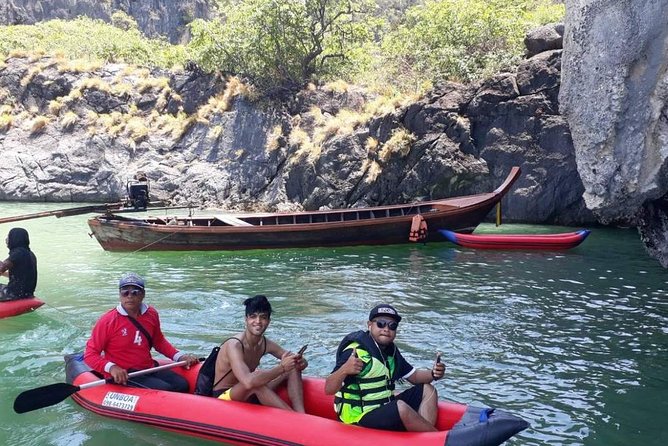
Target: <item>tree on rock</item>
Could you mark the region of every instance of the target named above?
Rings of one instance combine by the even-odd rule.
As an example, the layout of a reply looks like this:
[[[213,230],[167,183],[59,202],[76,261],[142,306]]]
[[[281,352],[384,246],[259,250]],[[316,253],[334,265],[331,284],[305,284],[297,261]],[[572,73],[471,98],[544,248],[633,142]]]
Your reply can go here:
[[[373,3],[365,0],[228,0],[221,2],[223,11],[220,19],[213,21],[196,20],[191,25],[192,38],[189,46],[197,63],[207,70],[219,70],[246,77],[260,87],[299,86],[311,80],[315,76],[335,75],[345,70],[354,58],[355,51],[372,37],[368,24],[368,19]]]

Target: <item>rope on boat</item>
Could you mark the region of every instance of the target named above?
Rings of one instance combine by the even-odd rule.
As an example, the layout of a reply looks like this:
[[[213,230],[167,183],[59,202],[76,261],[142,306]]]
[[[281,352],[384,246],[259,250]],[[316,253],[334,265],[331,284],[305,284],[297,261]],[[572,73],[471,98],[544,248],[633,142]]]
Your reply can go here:
[[[175,234],[176,234],[177,230],[173,232],[169,233],[163,237],[140,248],[136,250],[126,254],[111,262],[110,263],[111,266],[121,260],[123,260],[128,256],[144,250],[153,245],[157,243],[159,243],[171,236]]]

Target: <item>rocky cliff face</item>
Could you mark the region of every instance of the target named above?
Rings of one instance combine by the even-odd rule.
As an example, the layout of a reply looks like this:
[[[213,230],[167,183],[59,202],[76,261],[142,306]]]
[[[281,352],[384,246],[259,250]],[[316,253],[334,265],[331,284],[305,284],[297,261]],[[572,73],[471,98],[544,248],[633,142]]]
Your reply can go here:
[[[172,202],[242,209],[265,209],[351,207],[403,202],[487,191],[497,186],[513,165],[520,165],[524,173],[503,205],[506,220],[541,223],[584,224],[594,220],[581,197],[584,189],[577,173],[569,129],[558,110],[561,49],[549,49],[529,58],[515,73],[501,74],[476,85],[442,84],[421,100],[403,104],[379,104],[379,99],[350,86],[335,88],[324,86],[303,91],[287,103],[276,104],[257,99],[234,79],[222,79],[193,70],[182,73],[148,72],[119,65],[71,71],[65,62],[45,57],[37,59],[10,57],[0,69],[0,156],[4,161],[0,176],[0,200],[113,201],[125,195],[125,184],[139,170],[147,172],[155,196]]]
[[[144,1],[120,0],[29,0],[3,0],[0,6],[0,24],[4,25],[31,24],[54,19],[73,19],[80,15],[111,22],[111,16],[116,11],[122,11],[133,17],[137,22],[139,29],[148,37],[166,37],[171,43],[185,43],[188,37],[188,32],[186,25],[196,18],[210,18],[211,10],[208,0],[166,0]]]
[[[637,224],[650,252],[668,268],[668,2],[656,0],[566,0],[566,29],[564,41],[563,84],[560,94],[561,110],[567,119],[573,136],[578,169],[585,188],[584,197],[588,206],[602,222],[622,221]]]

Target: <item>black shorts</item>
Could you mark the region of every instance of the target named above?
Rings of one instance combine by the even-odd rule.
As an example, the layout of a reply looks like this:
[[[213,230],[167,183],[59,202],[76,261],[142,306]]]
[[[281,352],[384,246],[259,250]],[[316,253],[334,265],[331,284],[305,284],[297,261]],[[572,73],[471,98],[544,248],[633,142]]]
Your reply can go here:
[[[397,400],[402,400],[417,412],[422,401],[423,393],[423,384],[418,384],[397,395],[394,400],[370,412],[362,417],[356,424],[369,428],[396,431],[404,431],[406,430],[400,417],[397,405]]]

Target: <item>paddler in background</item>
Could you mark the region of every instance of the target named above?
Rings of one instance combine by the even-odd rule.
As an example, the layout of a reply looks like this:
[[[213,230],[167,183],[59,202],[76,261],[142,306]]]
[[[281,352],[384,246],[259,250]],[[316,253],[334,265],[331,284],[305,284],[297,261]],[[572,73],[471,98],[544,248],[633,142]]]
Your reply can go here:
[[[35,255],[30,249],[29,244],[30,244],[28,232],[22,228],[12,228],[9,232],[6,238],[6,244],[9,249],[9,254],[8,258],[0,263],[0,275],[9,277],[9,281],[7,285],[0,285],[0,301],[8,301],[33,297],[37,282],[37,260]]]

